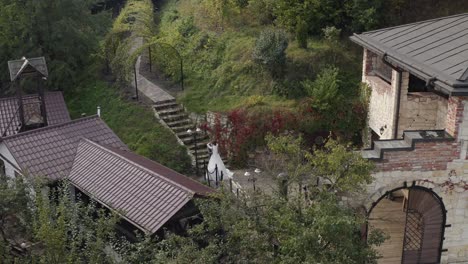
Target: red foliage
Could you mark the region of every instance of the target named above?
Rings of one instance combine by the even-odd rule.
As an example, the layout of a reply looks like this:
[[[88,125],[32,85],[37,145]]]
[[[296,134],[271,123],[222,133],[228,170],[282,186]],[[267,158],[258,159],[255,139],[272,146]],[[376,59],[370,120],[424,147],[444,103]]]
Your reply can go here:
[[[216,140],[220,147],[222,153],[227,154],[235,162],[243,162],[247,156],[247,152],[257,146],[264,145],[264,138],[268,133],[277,134],[287,129],[291,129],[296,125],[297,117],[295,113],[285,110],[269,110],[253,111],[241,108],[232,111],[227,114],[227,124],[223,126],[221,121],[221,117],[218,113],[215,117],[215,121],[211,128],[207,123],[202,128],[210,133],[212,140]]]

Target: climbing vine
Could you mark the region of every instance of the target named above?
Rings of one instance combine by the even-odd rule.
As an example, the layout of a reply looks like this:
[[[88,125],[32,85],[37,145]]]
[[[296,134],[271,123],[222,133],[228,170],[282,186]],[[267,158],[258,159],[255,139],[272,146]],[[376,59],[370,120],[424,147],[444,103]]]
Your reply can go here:
[[[135,59],[132,56],[132,49],[137,45],[138,38],[149,39],[154,35],[154,21],[153,6],[151,0],[129,0],[115,21],[111,30],[106,36],[102,44],[101,50],[109,69],[111,70],[118,83],[125,84],[130,81],[132,71]]]

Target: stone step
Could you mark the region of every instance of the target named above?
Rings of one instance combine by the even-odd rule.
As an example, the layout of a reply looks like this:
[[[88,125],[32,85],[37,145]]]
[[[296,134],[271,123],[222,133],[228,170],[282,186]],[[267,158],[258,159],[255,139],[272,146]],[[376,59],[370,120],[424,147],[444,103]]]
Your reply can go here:
[[[175,121],[167,122],[166,123],[171,129],[174,128],[183,126],[188,125],[194,126],[192,122],[192,120],[188,119],[183,119]]]
[[[193,129],[191,128],[186,128],[188,129],[184,131],[176,132],[177,137],[182,140],[182,139],[187,138],[191,138],[194,136],[186,131],[189,129]]]
[[[166,104],[171,103],[176,103],[176,99],[172,98],[172,99],[163,100],[155,102],[154,101],[154,105],[158,105],[157,106]]]
[[[174,101],[170,101],[165,103],[159,104],[157,104],[153,105],[153,108],[157,111],[165,110],[173,108],[173,109],[179,107],[175,100]]]
[[[375,141],[374,144],[374,151],[375,149],[378,153],[379,152],[383,150],[397,150],[408,149],[412,146],[405,140],[387,140],[383,141]]]
[[[379,159],[380,157],[380,152],[378,152],[373,149],[371,150],[365,150],[361,151],[362,157],[368,159]]]
[[[198,158],[203,159],[209,159],[210,157],[210,155],[208,151],[204,152],[206,151],[201,152],[197,150]]]
[[[171,128],[176,134],[183,133],[187,133],[187,130],[191,129],[193,130],[195,126],[193,123],[189,123],[191,124],[184,124],[177,126],[171,127]]]
[[[180,138],[179,136],[179,138],[185,145],[193,143],[194,139],[194,137],[193,136],[189,134],[188,136]],[[197,137],[197,142],[207,141],[205,140],[209,138],[207,135],[200,135],[198,136]]]
[[[179,114],[185,112],[185,110],[181,107],[177,105],[177,107],[165,109],[157,112],[160,117],[163,117],[169,115]]]
[[[209,142],[207,141],[205,142],[198,142],[196,145],[192,143],[187,145],[186,145],[189,150],[195,150],[193,149],[197,148],[197,152],[201,149],[205,149],[208,147],[206,146]]]
[[[161,117],[166,123],[170,122],[175,121],[186,119],[188,119],[188,115],[184,112],[185,113],[170,115],[166,115]]]

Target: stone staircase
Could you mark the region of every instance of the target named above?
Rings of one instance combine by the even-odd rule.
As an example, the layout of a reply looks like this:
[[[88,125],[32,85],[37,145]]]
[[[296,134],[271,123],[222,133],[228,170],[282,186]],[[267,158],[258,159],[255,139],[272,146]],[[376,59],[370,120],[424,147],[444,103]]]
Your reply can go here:
[[[405,131],[403,135],[403,139],[393,140],[377,140],[373,142],[373,147],[370,149],[361,150],[362,157],[372,160],[382,160],[384,152],[395,151],[414,150],[415,142],[430,141],[441,141],[452,140],[453,138],[443,130],[426,130],[424,131]]]
[[[186,146],[192,159],[194,165],[198,167],[200,171],[204,169],[204,164],[207,163],[210,157],[207,146],[209,139],[208,135],[203,132],[196,135],[196,145],[193,139],[195,139],[193,134],[196,128],[196,124],[190,119],[188,114],[182,106],[173,99],[167,100],[155,102],[153,108],[155,115],[161,122],[164,125],[171,129],[178,139],[179,143]],[[191,134],[186,131],[189,129],[193,131]],[[195,164],[197,160],[199,164]]]

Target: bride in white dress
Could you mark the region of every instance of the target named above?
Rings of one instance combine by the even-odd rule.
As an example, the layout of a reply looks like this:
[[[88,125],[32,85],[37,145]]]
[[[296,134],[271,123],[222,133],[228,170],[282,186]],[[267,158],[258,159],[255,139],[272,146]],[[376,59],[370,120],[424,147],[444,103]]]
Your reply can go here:
[[[213,182],[220,182],[224,180],[228,180],[232,175],[233,173],[228,170],[225,166],[222,160],[218,150],[218,146],[215,141],[215,143],[208,143],[207,146],[212,152],[209,162],[207,167],[206,178]],[[216,174],[217,171],[217,176]]]

